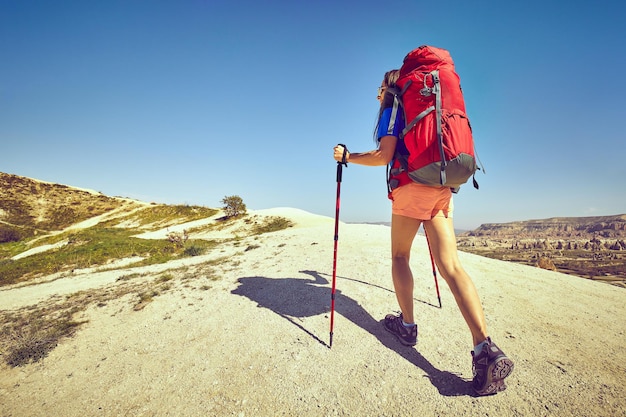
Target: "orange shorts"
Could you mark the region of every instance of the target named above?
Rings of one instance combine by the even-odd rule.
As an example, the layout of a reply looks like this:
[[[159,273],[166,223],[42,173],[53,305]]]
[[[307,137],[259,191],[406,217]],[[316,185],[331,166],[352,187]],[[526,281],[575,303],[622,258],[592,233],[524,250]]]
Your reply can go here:
[[[392,191],[392,213],[396,215],[400,215],[424,221],[429,220],[437,216],[452,218],[453,206],[452,193],[450,187],[434,187],[416,183],[410,183],[397,188]]]

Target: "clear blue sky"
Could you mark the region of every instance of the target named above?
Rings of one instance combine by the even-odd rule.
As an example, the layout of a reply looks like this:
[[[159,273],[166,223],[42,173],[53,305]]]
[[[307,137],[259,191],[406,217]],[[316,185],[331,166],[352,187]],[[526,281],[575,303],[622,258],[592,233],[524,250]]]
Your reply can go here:
[[[478,173],[479,192],[467,184],[455,198],[457,228],[472,229],[484,223],[566,216],[588,216],[626,213],[626,132],[623,125],[626,118],[626,3],[619,1],[445,1],[240,1],[236,0],[188,1],[35,1],[0,0],[0,171],[147,201],[220,207],[223,196],[239,194],[250,209],[288,206],[334,217],[336,185],[332,146],[343,142],[353,151],[370,150],[377,109],[376,90],[385,71],[399,66],[407,52],[423,43],[450,49],[460,75],[480,157],[487,174]],[[388,221],[391,203],[386,199],[385,169],[350,166],[344,170],[341,198],[342,221]]]

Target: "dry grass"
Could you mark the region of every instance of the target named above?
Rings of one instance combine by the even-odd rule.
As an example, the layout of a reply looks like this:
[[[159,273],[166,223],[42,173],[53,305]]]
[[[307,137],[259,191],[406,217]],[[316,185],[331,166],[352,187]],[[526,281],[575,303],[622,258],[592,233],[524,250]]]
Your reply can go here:
[[[53,320],[39,318],[33,323],[18,323],[9,331],[4,334],[8,334],[8,348],[5,357],[5,362],[10,366],[14,367],[41,360],[47,356],[49,352],[57,346],[59,339],[72,336],[76,331],[77,327],[85,322],[80,322],[74,321],[67,317],[60,317]]]
[[[5,335],[0,342],[3,360],[7,364],[13,367],[39,361],[46,357],[57,345],[61,339],[73,336],[80,325],[86,322],[74,320],[75,314],[81,309],[79,305],[71,303],[62,307],[49,306],[33,308],[29,310],[2,314],[1,333]]]
[[[21,233],[22,238],[34,236],[44,231],[61,230],[71,225],[107,212],[124,205],[140,205],[123,199],[108,197],[99,193],[94,193],[58,184],[52,184],[0,172],[0,207],[2,214],[0,220],[13,225],[18,225],[15,229]]]
[[[157,297],[175,289],[179,285],[202,277],[201,281],[213,281],[218,279],[212,267],[204,265],[200,270],[192,270],[185,268],[175,271],[169,271],[153,277],[148,275],[136,274],[121,276],[114,287],[78,292],[62,299],[54,299],[42,304],[11,312],[7,311],[0,312],[0,333],[4,336],[0,340],[0,355],[4,363],[12,367],[20,366],[41,361],[64,339],[74,336],[82,325],[89,322],[82,318],[84,312],[91,306],[103,307],[113,300],[117,300],[127,295],[134,294],[128,307],[135,311],[140,311]],[[203,291],[211,287],[207,284],[199,284],[198,289]],[[212,262],[216,264],[225,260]]]
[[[231,226],[238,227],[238,236],[219,241],[192,239],[187,235],[182,239],[147,240],[132,237],[137,234],[215,216],[219,210],[204,207],[183,205],[174,206],[142,203],[125,199],[108,197],[101,194],[57,184],[52,184],[0,172],[0,239],[0,286],[28,282],[36,278],[56,273],[70,273],[75,269],[105,267],[115,260],[136,257],[143,258],[135,266],[163,263],[185,256],[198,256],[226,244],[239,245],[243,236],[255,236],[291,227],[291,222],[280,217],[241,216],[225,220],[217,219],[202,230],[219,230]],[[185,287],[195,287],[191,282],[199,277],[210,282],[220,278],[210,272],[211,265],[227,261],[232,263],[232,258],[223,258],[203,264],[203,273],[179,270],[167,272],[153,278],[138,274],[123,275],[109,288],[80,292],[63,299],[54,298],[44,303],[17,311],[0,311],[0,351],[4,362],[13,367],[42,360],[65,338],[72,337],[86,321],[80,317],[89,306],[104,306],[110,301],[132,294],[131,309],[139,311],[156,298],[176,288],[182,280]],[[60,247],[50,249],[16,260],[10,258],[31,248],[62,243]],[[107,218],[89,227],[64,231],[67,227],[105,213]],[[211,287],[207,282],[196,288],[204,291]],[[247,246],[246,251],[258,248],[258,243]]]

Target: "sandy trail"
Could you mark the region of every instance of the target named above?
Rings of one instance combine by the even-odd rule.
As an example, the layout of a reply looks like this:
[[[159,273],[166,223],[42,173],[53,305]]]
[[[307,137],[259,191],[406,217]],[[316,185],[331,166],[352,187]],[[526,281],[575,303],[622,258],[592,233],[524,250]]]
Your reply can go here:
[[[328,348],[330,292],[333,251],[333,220],[288,209],[264,212],[293,218],[299,226],[226,245],[215,256],[227,256],[228,261],[211,266],[206,258],[175,271],[174,286],[140,311],[133,311],[131,295],[89,309],[80,316],[89,320],[72,339],[64,340],[43,362],[16,368],[0,368],[0,416],[122,416],[407,416],[411,415],[472,416],[626,416],[626,292],[620,288],[540,269],[460,253],[461,260],[475,282],[484,305],[491,336],[517,365],[505,392],[481,399],[471,394],[470,334],[444,281],[440,281],[443,308],[439,308],[424,237],[417,236],[412,261],[416,283],[415,296],[420,335],[416,348],[402,347],[379,323],[386,313],[398,309],[390,280],[389,229],[385,226],[340,224],[335,332],[332,350]],[[43,300],[50,294],[38,294],[36,285],[20,305]],[[0,292],[1,308],[21,288]],[[99,288],[115,286],[115,280],[104,281]],[[253,244],[258,247],[247,252],[242,249]],[[97,280],[97,272],[85,275]],[[48,282],[53,287],[63,280]]]

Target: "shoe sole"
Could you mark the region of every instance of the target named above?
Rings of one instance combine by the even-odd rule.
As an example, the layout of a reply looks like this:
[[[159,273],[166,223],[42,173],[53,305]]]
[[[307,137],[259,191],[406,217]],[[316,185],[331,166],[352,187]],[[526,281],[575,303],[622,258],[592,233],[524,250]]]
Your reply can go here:
[[[476,390],[477,395],[491,395],[505,390],[506,386],[504,379],[512,373],[514,366],[513,362],[507,356],[501,356],[494,361],[489,367],[487,373],[487,380],[485,386],[482,390]]]
[[[392,334],[397,338],[400,343],[406,346],[415,346],[417,342],[418,341],[412,342],[407,342],[403,339],[394,331],[393,330],[388,328],[384,323],[383,326],[388,332]]]

